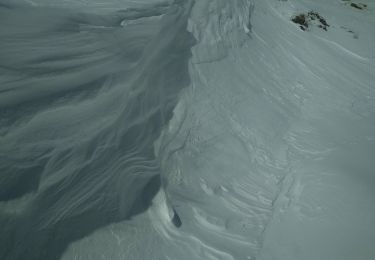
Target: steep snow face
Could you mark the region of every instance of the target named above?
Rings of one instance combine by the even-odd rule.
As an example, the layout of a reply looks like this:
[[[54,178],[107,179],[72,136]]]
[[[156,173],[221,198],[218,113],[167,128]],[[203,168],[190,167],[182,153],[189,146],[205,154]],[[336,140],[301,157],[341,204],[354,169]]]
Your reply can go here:
[[[8,39],[1,43],[3,90],[0,95],[0,106],[4,107],[0,143],[3,187],[18,187],[29,172],[36,184],[4,192],[0,208],[2,227],[5,259],[22,259],[27,254],[39,260],[45,256],[41,248],[64,241],[64,245],[50,250],[47,260],[62,255],[62,259],[202,259],[314,260],[351,259],[372,260],[375,255],[373,244],[375,240],[375,87],[375,23],[374,4],[368,0],[364,9],[353,8],[350,1],[298,0],[199,0],[193,1],[153,1],[93,2],[76,1],[77,11],[49,9],[45,16],[29,14],[40,27],[30,26],[27,31],[20,29],[19,18],[25,16],[25,12],[2,8],[6,23],[0,26],[13,26],[15,31],[1,31]],[[303,30],[290,19],[309,12],[318,13],[328,24],[326,31],[319,27],[320,21],[312,19]],[[39,12],[43,1],[39,0],[32,12]],[[89,6],[93,9],[88,14],[82,11]],[[30,240],[36,251],[30,254]],[[16,235],[12,240],[6,239],[16,231]],[[124,10],[112,12],[121,5]],[[15,42],[16,36],[26,40]],[[129,124],[138,126],[130,131]]]
[[[29,6],[19,3],[3,4],[0,8],[1,23],[0,28],[0,81],[0,134],[0,259],[59,259],[70,243],[88,235],[96,229],[112,223],[126,220],[148,208],[153,197],[160,188],[160,169],[158,159],[154,153],[154,143],[171,117],[181,89],[189,85],[188,61],[191,56],[191,48],[195,43],[194,37],[187,30],[187,21],[192,4],[189,0],[154,5],[150,8],[132,8],[104,14],[87,12],[82,9],[74,10],[53,6]]]

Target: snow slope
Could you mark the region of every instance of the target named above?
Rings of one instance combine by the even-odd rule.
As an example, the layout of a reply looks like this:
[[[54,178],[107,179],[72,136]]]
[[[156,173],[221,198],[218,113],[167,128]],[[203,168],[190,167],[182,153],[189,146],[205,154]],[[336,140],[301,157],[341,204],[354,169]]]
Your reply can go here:
[[[86,175],[77,174],[81,179],[72,190],[71,168],[66,168],[62,153],[57,161],[49,161],[57,171],[47,178],[49,171],[44,168],[38,187],[0,204],[1,220],[12,223],[14,219],[32,216],[41,226],[35,230],[29,228],[30,223],[22,221],[21,230],[33,237],[41,230],[50,230],[40,237],[59,241],[61,229],[66,229],[72,224],[78,231],[83,222],[99,218],[96,211],[88,218],[73,218],[78,212],[87,213],[94,209],[114,214],[101,199],[109,194],[123,199],[119,201],[111,199],[115,209],[132,200],[138,205],[143,190],[134,188],[134,183],[147,188],[147,180],[160,173],[161,183],[155,197],[151,194],[142,210],[124,209],[117,219],[104,217],[105,221],[92,225],[78,236],[69,235],[65,247],[61,249],[62,259],[205,259],[312,260],[352,259],[371,260],[375,257],[375,160],[375,2],[363,1],[368,7],[362,10],[355,9],[346,2],[333,0],[198,0],[157,3],[153,1],[130,1],[107,3],[105,7],[92,4],[95,15],[73,22],[80,24],[79,34],[68,32],[69,42],[63,44],[65,51],[88,52],[77,60],[61,61],[53,55],[52,65],[66,67],[61,76],[49,73],[59,90],[69,91],[76,88],[83,79],[90,80],[84,90],[97,78],[98,92],[70,97],[44,105],[31,115],[24,115],[22,110],[13,110],[1,126],[1,155],[10,154],[22,163],[25,157],[33,163],[35,152],[44,151],[49,155],[68,145],[75,151],[66,164],[76,166],[84,162],[92,168]],[[136,151],[143,146],[155,169],[144,182],[145,169],[136,169],[136,175],[127,173],[137,167],[151,167],[142,159],[139,164],[131,163],[139,157],[125,150],[118,151],[106,150],[93,161],[84,157],[83,140],[95,150],[108,149],[119,142],[92,132],[103,132],[110,136],[126,135],[128,122],[138,121],[139,115],[128,115],[128,107],[137,107],[140,101],[145,115],[157,108],[168,116],[150,120],[146,115],[137,131],[143,132],[134,144]],[[1,87],[0,105],[22,104],[25,100],[50,94],[51,78],[43,85],[38,75],[32,91],[23,92],[16,74],[19,91],[12,93]],[[33,61],[49,50],[48,55],[64,50],[55,34],[52,39],[55,44],[41,52],[33,52],[22,42],[12,50],[25,52],[17,62],[38,67],[43,65]],[[310,11],[318,12],[330,24],[326,32],[314,24],[304,31],[290,20],[292,16]],[[50,196],[42,191],[54,183],[61,187],[60,200],[50,202],[51,211],[36,207],[35,199]],[[2,156],[0,167],[13,175],[15,165],[25,168],[39,166],[29,162],[16,164]],[[5,250],[7,259],[31,259],[14,252],[29,240],[16,241],[17,246]],[[69,70],[74,61],[82,71],[77,79]],[[9,60],[15,59],[6,44],[1,55]],[[51,40],[47,34],[31,47],[44,43],[51,46]],[[131,166],[108,167],[123,162],[123,155]],[[134,91],[145,99],[127,95],[128,91]],[[7,79],[15,75],[3,72],[1,79]],[[124,5],[125,11],[113,12],[119,5]],[[22,120],[11,121],[16,111]],[[41,250],[35,252],[35,259],[41,259]],[[21,79],[28,84],[30,80],[27,74]],[[123,142],[126,148],[132,137]],[[53,257],[60,256],[51,250]],[[165,102],[164,95],[171,98]]]

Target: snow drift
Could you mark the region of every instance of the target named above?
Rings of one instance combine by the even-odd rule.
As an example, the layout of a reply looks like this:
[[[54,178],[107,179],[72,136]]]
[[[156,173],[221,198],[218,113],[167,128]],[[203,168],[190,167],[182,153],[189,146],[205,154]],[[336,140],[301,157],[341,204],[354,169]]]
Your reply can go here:
[[[353,8],[350,1],[207,0],[145,1],[35,1],[0,1],[0,259],[7,259],[233,259],[292,260],[373,259],[375,252],[371,242],[375,240],[375,181],[373,156],[375,152],[375,60],[374,5],[369,1],[362,3],[363,9]],[[303,22],[303,30],[292,21],[295,16],[311,13],[316,18]],[[316,17],[322,17],[329,26],[321,28]]]

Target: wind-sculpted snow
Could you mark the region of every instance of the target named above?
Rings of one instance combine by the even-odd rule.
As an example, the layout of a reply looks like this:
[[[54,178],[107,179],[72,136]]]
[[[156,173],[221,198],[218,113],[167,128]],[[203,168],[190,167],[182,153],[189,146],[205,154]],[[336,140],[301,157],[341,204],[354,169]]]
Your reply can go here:
[[[133,9],[102,15],[54,7],[35,7],[18,5],[1,7],[0,44],[1,89],[0,102],[1,109],[0,170],[0,245],[0,259],[58,259],[69,243],[88,235],[94,230],[109,223],[125,220],[145,210],[150,204],[150,200],[160,187],[160,165],[154,154],[153,144],[171,117],[179,92],[189,84],[188,64],[194,39],[186,30],[191,3],[181,1],[168,5],[158,5],[144,9]]]
[[[225,259],[234,260],[331,260],[374,259],[375,181],[374,177],[375,131],[375,97],[374,8],[369,0],[363,10],[352,8],[349,1],[305,0],[195,0],[79,1],[29,0],[27,5],[20,1],[0,1],[0,259],[79,259],[138,260],[142,259],[195,260]],[[312,19],[303,30],[290,20],[308,12],[324,18],[329,27],[324,30]]]

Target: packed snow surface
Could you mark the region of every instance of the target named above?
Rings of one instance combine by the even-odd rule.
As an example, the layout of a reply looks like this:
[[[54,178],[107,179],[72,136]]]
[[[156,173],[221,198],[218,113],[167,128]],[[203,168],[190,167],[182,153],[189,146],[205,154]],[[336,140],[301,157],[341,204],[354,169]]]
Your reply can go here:
[[[0,260],[149,260],[243,260],[375,260],[375,2],[370,0],[352,1],[330,0],[82,0],[0,0]]]

